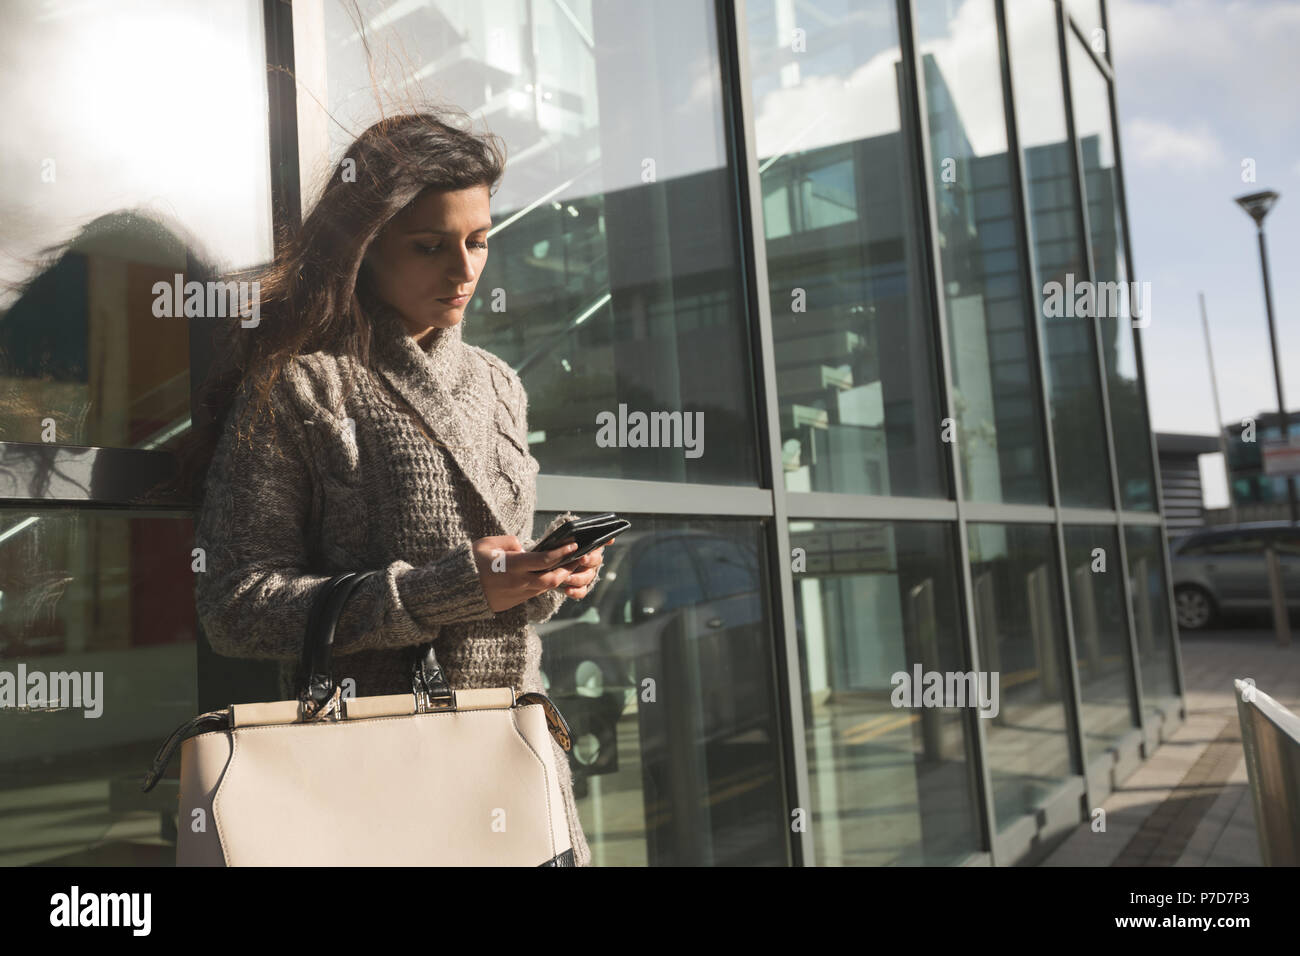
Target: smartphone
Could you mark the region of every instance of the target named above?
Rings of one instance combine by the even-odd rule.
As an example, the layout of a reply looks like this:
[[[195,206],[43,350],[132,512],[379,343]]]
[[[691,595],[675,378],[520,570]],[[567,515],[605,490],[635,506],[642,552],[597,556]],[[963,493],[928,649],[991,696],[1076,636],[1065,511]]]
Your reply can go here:
[[[565,557],[560,564],[532,573],[543,573],[570,564],[606,543],[612,538],[631,527],[629,521],[617,517],[614,513],[605,513],[590,517],[567,521],[535,545],[531,550],[537,552],[550,550],[572,540],[578,543],[578,549]]]

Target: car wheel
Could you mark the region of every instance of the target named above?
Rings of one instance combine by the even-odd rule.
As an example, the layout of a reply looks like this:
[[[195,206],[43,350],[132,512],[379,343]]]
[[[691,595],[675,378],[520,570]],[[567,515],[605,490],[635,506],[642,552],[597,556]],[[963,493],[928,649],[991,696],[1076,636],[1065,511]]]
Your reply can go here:
[[[1215,615],[1214,603],[1210,595],[1202,588],[1190,585],[1176,588],[1175,599],[1178,622],[1180,628],[1188,630],[1202,630],[1209,626]]]

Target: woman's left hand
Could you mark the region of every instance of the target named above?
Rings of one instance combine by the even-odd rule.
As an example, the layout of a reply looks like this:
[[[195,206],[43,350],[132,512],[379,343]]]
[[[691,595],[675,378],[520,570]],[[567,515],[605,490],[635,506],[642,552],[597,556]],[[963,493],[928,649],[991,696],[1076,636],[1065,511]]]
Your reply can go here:
[[[569,565],[564,566],[572,572],[561,587],[569,598],[580,600],[586,597],[594,583],[603,559],[603,549],[618,540],[615,538]]]

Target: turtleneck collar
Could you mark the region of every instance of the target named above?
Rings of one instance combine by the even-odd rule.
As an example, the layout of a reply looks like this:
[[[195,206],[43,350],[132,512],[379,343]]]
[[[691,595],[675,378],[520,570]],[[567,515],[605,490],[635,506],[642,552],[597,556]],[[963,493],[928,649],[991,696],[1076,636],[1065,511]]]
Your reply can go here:
[[[493,515],[499,534],[528,535],[529,529],[520,527],[513,503],[519,491],[512,485],[510,492],[501,489],[499,459],[485,443],[483,437],[502,427],[495,418],[503,412],[501,395],[509,383],[495,383],[492,365],[475,354],[475,350],[461,339],[464,320],[451,327],[433,331],[422,347],[410,336],[399,312],[386,305],[373,305],[367,310],[372,322],[372,357],[379,375],[423,421],[437,441],[447,449]]]
[[[380,354],[397,368],[407,374],[426,375],[443,384],[448,384],[456,378],[456,373],[464,363],[466,347],[462,335],[463,319],[452,327],[432,329],[423,343],[417,343],[407,328],[399,312],[386,303],[371,307],[373,342]]]

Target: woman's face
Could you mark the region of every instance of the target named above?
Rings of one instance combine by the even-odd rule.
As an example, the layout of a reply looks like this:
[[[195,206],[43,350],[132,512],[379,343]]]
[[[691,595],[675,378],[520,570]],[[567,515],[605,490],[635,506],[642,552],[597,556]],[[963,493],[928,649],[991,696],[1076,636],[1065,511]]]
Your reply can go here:
[[[487,259],[487,232],[491,225],[487,185],[452,191],[428,190],[384,226],[365,255],[378,296],[401,314],[410,333],[420,342],[435,328],[450,328],[459,323]]]

